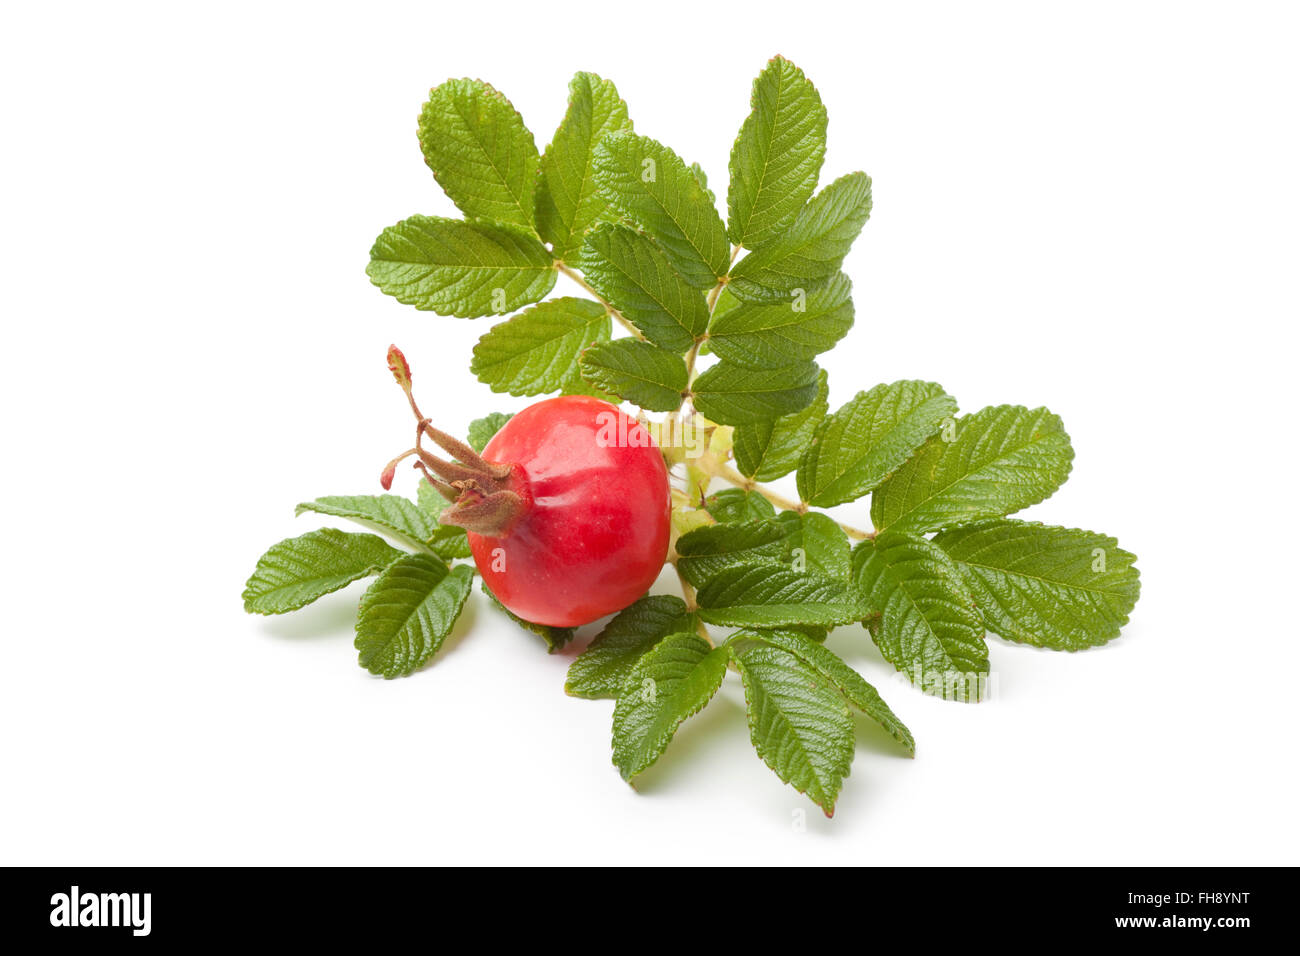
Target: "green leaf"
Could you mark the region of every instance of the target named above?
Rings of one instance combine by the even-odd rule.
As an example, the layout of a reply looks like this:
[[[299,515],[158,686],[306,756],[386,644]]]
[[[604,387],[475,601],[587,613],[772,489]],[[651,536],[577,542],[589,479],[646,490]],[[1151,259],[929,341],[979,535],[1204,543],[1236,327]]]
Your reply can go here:
[[[823,514],[784,512],[778,517],[745,520],[738,515],[737,522],[702,526],[685,534],[677,542],[677,570],[695,587],[702,588],[725,570],[765,564],[806,574],[840,590],[848,584],[851,576],[850,546],[846,535],[833,520]]]
[[[595,149],[594,173],[597,189],[610,204],[659,240],[678,274],[698,289],[712,288],[728,269],[731,254],[724,227],[704,185],[674,151],[652,139],[625,131],[606,136]]]
[[[642,657],[633,668],[618,698],[613,717],[613,760],[625,780],[629,780],[653,764],[664,751],[682,722],[703,708],[716,692],[725,676],[730,653],[726,648],[713,648],[699,636],[685,633],[669,635]]]
[[[630,338],[590,346],[580,357],[581,374],[590,384],[648,410],[657,411],[675,411],[680,405],[687,386],[687,369],[681,356],[653,345]]]
[[[595,343],[609,341],[611,329],[609,314],[603,306],[589,299],[562,297],[539,304],[491,328],[475,345],[470,366],[472,372],[494,391],[520,396],[529,396],[561,391],[568,393],[588,390],[578,370],[578,357],[582,350]]]
[[[841,693],[802,659],[779,647],[752,646],[734,656],[744,684],[751,738],[760,757],[784,781],[806,795],[830,817],[844,777],[849,773],[855,742],[853,722]]]
[[[299,504],[294,511],[296,516],[308,511],[321,514],[352,519],[377,526],[421,548],[425,547],[436,525],[411,500],[395,495],[385,494],[374,496],[327,496]]]
[[[737,488],[729,488],[707,496],[704,501],[704,507],[713,518],[720,523],[738,522],[775,517],[775,507],[760,494]]]
[[[700,589],[724,569],[767,563],[779,565],[789,563],[791,527],[775,520],[751,520],[739,523],[708,525],[692,530],[678,539],[676,549],[678,554],[677,569],[691,585]]]
[[[867,622],[872,636],[885,659],[907,675],[915,686],[947,699],[978,700],[982,695],[982,682],[989,669],[982,619],[958,568],[941,548],[924,538],[906,533],[884,532],[872,542],[863,542],[853,552],[855,583],[875,615]]]
[[[778,520],[786,530],[786,540],[791,566],[796,570],[809,570],[825,577],[847,583],[851,576],[851,548],[846,534],[834,520],[823,514],[812,512],[803,514],[787,511],[781,514]]]
[[[828,384],[826,372],[822,369],[818,376],[816,396],[811,404],[801,411],[787,416],[736,426],[733,437],[735,461],[741,473],[760,482],[769,482],[784,476],[795,469],[812,441],[816,428],[828,411]]]
[[[780,57],[773,58],[754,82],[750,112],[731,151],[728,198],[729,220],[728,234],[731,241],[749,248],[779,236],[791,223],[815,189],[826,146],[827,113],[816,90],[797,66]]]
[[[557,274],[550,255],[538,240],[514,226],[482,222],[471,222],[416,215],[384,230],[372,248],[367,273],[373,284],[402,303],[446,315],[470,318],[509,312],[545,297],[554,286]]]
[[[711,206],[716,204],[716,195],[708,186],[707,174],[698,162],[694,162],[688,167],[705,193]]]
[[[731,271],[730,289],[741,299],[763,301],[789,301],[794,290],[802,289],[809,292],[835,275],[871,212],[871,180],[863,173],[851,173],[829,185],[803,207],[788,230],[777,238],[763,244],[739,261]]]
[[[276,543],[262,555],[242,594],[246,612],[263,614],[281,614],[298,609],[357,580],[377,573],[404,554],[376,535],[343,532],[336,529],[323,529]]]
[[[798,486],[801,499],[823,508],[856,500],[880,485],[891,473],[902,465],[926,440],[938,432],[944,420],[956,414],[958,403],[937,384],[917,381],[900,381],[862,392],[820,424],[799,465]]]
[[[1074,453],[1060,419],[1044,408],[1032,409],[1016,406],[995,406],[957,420],[952,437],[941,432],[874,491],[871,514],[875,527],[924,532],[1009,514],[1047,498],[1067,479]]]
[[[576,634],[576,628],[551,626],[528,621],[514,614],[499,601],[484,581],[481,585],[481,590],[498,610],[505,614],[523,629],[542,637],[546,644],[548,653],[554,654],[570,642]]]
[[[843,583],[810,571],[801,571],[771,563],[761,563],[727,567],[711,576],[697,594],[700,617],[708,623],[761,628],[800,624],[808,624],[828,627],[863,620],[869,610],[857,592]]]
[[[915,756],[915,741],[910,731],[885,703],[875,688],[833,652],[801,633],[793,631],[760,630],[739,632],[730,639],[751,637],[790,652],[802,660],[839,691],[852,704],[874,721],[906,748],[909,755]]]
[[[469,445],[477,452],[481,453],[498,431],[514,416],[510,413],[492,412],[486,416],[471,421],[468,427],[467,440]]]
[[[359,663],[372,673],[387,678],[407,675],[425,664],[438,650],[452,629],[468,596],[474,575],[473,568],[463,565],[449,569],[445,563],[430,555],[412,554],[403,557],[388,567],[371,585],[361,599],[354,642],[359,654]]]
[[[741,305],[742,301],[733,294],[728,287],[724,286],[715,298],[711,316],[712,320],[716,320]],[[709,344],[707,340],[701,344],[700,354],[706,354],[709,350]]]
[[[638,660],[668,634],[692,632],[695,628],[694,617],[681,599],[671,595],[647,595],[617,614],[570,665],[565,684],[566,694],[591,699],[617,697]]]
[[[1119,548],[1115,538],[1092,532],[1013,520],[995,520],[939,533],[933,542],[957,562],[989,628],[1008,640],[1071,651],[1105,643],[1118,636],[1139,596],[1140,586],[1134,555]]]
[[[468,79],[452,79],[432,90],[419,118],[419,140],[426,162],[444,191],[467,216],[520,225],[532,232],[534,225],[534,192],[539,163],[536,146],[519,113],[503,95],[483,81]]]
[[[692,387],[697,409],[708,418],[720,424],[741,425],[777,418],[797,412],[811,404],[817,394],[819,367],[812,363],[796,364],[774,369],[751,369],[723,361],[708,369],[697,378]]]
[[[432,530],[427,543],[438,555],[448,561],[457,558],[467,558],[472,556],[464,529],[453,525],[443,525],[438,523],[439,516],[450,504],[425,478],[421,478],[417,489],[417,499],[420,510],[429,517]]]
[[[830,350],[852,327],[854,316],[850,280],[842,273],[837,273],[819,288],[784,302],[748,302],[714,319],[709,328],[709,341],[712,349],[721,359],[754,368],[773,368],[812,360],[820,353]]]
[[[588,233],[578,262],[588,283],[605,299],[610,302],[653,343],[671,351],[684,352],[704,333],[709,321],[709,312],[703,292],[689,285],[677,275],[664,251],[649,236],[623,226],[605,223]]]
[[[609,218],[608,203],[596,190],[593,174],[593,155],[596,144],[605,136],[617,131],[633,129],[626,105],[613,83],[592,73],[578,72],[570,82],[568,108],[560,125],[541,159],[541,177],[538,183],[536,217],[540,236],[551,244],[555,258],[567,260],[581,247],[582,238],[593,225]]]

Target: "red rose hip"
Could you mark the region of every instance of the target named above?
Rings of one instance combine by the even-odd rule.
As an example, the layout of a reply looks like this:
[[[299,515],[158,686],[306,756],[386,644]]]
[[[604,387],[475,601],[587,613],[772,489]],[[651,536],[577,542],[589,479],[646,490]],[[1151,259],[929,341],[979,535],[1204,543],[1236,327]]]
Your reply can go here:
[[[388,489],[399,461],[413,455],[433,487],[452,503],[439,515],[439,523],[465,528],[476,565],[488,587],[507,609],[528,622],[559,627],[579,626],[624,608],[646,592],[665,564],[670,536],[670,495],[667,470],[659,449],[645,428],[611,404],[588,396],[562,396],[535,403],[509,419],[480,454],[461,441],[432,427],[412,398],[410,368],[399,349],[391,347],[388,365],[405,393],[417,420],[416,445],[389,463],[380,480]],[[420,444],[426,436],[454,458],[450,461],[431,454]]]
[[[528,621],[555,626],[578,626],[624,608],[645,593],[663,568],[669,543],[670,501],[667,471],[661,454],[645,428],[610,404],[591,397],[565,396],[538,402],[512,417],[481,453],[486,462],[512,465],[504,487],[520,496],[521,504],[498,528],[474,527],[474,521],[457,521],[460,502],[444,513],[444,523],[464,523],[477,567],[491,591],[511,612]]]

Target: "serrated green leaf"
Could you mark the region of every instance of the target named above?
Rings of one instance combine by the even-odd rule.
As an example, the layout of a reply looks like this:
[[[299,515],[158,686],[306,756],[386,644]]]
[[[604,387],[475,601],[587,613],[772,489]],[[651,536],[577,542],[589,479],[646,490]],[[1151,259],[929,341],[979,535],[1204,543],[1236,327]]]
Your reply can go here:
[[[327,496],[299,504],[294,511],[296,516],[308,511],[331,516],[349,518],[379,527],[420,548],[425,547],[436,525],[410,500],[395,494],[353,496]]]
[[[616,697],[639,659],[669,634],[692,632],[695,628],[694,617],[681,599],[671,595],[647,595],[617,614],[571,664],[566,678],[565,691],[571,695],[591,699]]]
[[[520,396],[530,396],[559,391],[570,393],[589,390],[579,372],[578,357],[587,346],[610,340],[611,324],[607,310],[597,302],[582,298],[562,297],[539,304],[491,328],[475,345],[470,370],[494,391]]]
[[[716,196],[712,189],[709,188],[707,174],[698,162],[694,162],[688,167],[705,193],[711,205],[716,205]]]
[[[327,528],[278,542],[264,553],[246,584],[242,597],[246,612],[263,614],[278,614],[296,610],[357,580],[377,573],[404,554],[374,534],[349,533]]]
[[[698,635],[685,633],[666,636],[636,663],[619,695],[613,718],[613,760],[625,780],[629,780],[653,764],[664,751],[682,722],[702,709],[716,692],[725,676],[730,653],[726,648],[713,648]]]
[[[449,561],[456,558],[470,558],[472,554],[464,529],[443,525],[438,525],[429,541],[430,548],[443,559]]]
[[[851,559],[848,538],[833,520],[823,514],[783,512],[777,518],[761,518],[703,526],[681,536],[677,543],[677,570],[695,587],[702,588],[724,570],[766,564],[821,578],[842,590],[851,578]]]
[[[1140,584],[1135,555],[1119,548],[1115,538],[1088,531],[1003,519],[941,532],[934,540],[960,567],[988,627],[1006,639],[1050,648],[1071,651],[1102,644],[1118,636],[1139,596]]]
[[[777,418],[800,411],[812,403],[817,394],[819,367],[812,363],[795,364],[773,369],[751,369],[723,361],[708,369],[697,378],[692,387],[697,409],[708,418],[720,424],[741,425]]]
[[[752,742],[759,755],[782,780],[806,795],[830,817],[844,778],[849,774],[855,743],[853,722],[843,697],[822,675],[798,657],[779,647],[756,645],[734,655],[744,686]]]
[[[508,99],[484,81],[454,78],[432,90],[419,118],[419,140],[426,162],[443,190],[467,216],[514,224],[534,230],[534,190],[540,161],[533,137]]]
[[[790,652],[801,659],[838,690],[848,702],[868,716],[905,747],[909,755],[915,756],[915,741],[910,731],[885,703],[875,688],[833,652],[804,634],[794,631],[757,630],[739,632],[730,639],[751,637]]]
[[[802,514],[786,511],[779,516],[778,521],[786,530],[786,540],[789,559],[794,570],[808,570],[828,578],[848,584],[851,574],[851,547],[846,534],[834,520],[823,514],[812,512]]]
[[[861,392],[820,424],[799,465],[798,486],[801,499],[823,508],[858,499],[875,488],[900,466],[957,411],[957,402],[937,384],[917,381],[900,381]]]
[[[708,623],[761,628],[808,624],[828,627],[862,620],[869,612],[858,592],[843,582],[825,577],[812,571],[802,571],[770,563],[726,567],[711,576],[697,594],[700,617]]]
[[[699,589],[724,569],[764,563],[788,564],[790,551],[789,540],[791,529],[789,525],[771,519],[746,521],[732,524],[705,525],[680,536],[676,545],[678,556],[676,568],[688,582]]]
[[[545,297],[553,287],[557,276],[551,256],[538,240],[515,226],[478,221],[470,222],[418,215],[383,230],[372,248],[367,273],[373,284],[402,303],[446,315],[471,318],[510,312]]]
[[[684,352],[704,333],[709,321],[709,312],[703,292],[689,285],[678,276],[665,253],[652,238],[625,226],[605,223],[590,232],[583,243],[579,264],[588,283],[605,299],[611,303],[653,343],[671,351]]]
[[[769,482],[784,476],[796,468],[812,440],[817,427],[828,411],[828,383],[826,371],[822,370],[818,376],[816,396],[811,404],[801,411],[787,416],[735,427],[733,438],[733,449],[737,467],[742,474],[761,482]]]
[[[609,217],[608,203],[596,190],[593,175],[593,154],[595,146],[603,137],[617,131],[633,129],[626,105],[613,83],[592,73],[578,72],[570,82],[567,112],[541,159],[541,176],[538,183],[536,217],[540,237],[551,243],[554,257],[567,261],[581,246],[583,237],[593,225]]]
[[[823,352],[830,350],[852,327],[854,316],[850,280],[842,273],[836,273],[830,280],[812,291],[783,302],[746,302],[720,316],[715,316],[709,327],[709,342],[714,353],[724,360],[753,368],[772,368],[810,361]]]
[[[724,523],[738,522],[775,517],[775,507],[759,493],[737,488],[730,488],[708,495],[704,501],[704,507],[717,522]]]
[[[680,405],[687,386],[687,369],[681,356],[653,345],[630,338],[594,345],[582,353],[580,360],[581,373],[588,383],[648,410],[657,411],[675,411]]]
[[[924,532],[1009,514],[1047,498],[1064,482],[1070,470],[1073,452],[1059,417],[1044,408],[1030,409],[1019,406],[994,406],[957,420],[951,442],[942,431],[875,490],[870,513],[876,528]]]
[[[436,653],[452,629],[468,596],[474,575],[473,568],[463,565],[450,568],[432,555],[410,554],[391,564],[371,585],[361,599],[354,643],[359,653],[359,664],[371,672],[389,679],[409,674],[423,665]]]
[[[835,275],[871,212],[871,180],[863,173],[852,173],[830,184],[803,207],[789,228],[778,237],[757,247],[732,268],[729,287],[739,299],[754,301],[788,301],[796,288],[811,291]]]
[[[492,412],[485,416],[471,421],[468,427],[467,436],[468,444],[477,452],[481,453],[498,431],[513,417],[513,413]]]
[[[732,293],[728,287],[724,286],[715,299],[711,317],[715,320],[725,315],[742,304],[741,300]],[[701,354],[705,354],[709,344],[707,340],[701,344]]]
[[[513,613],[499,601],[484,581],[481,585],[481,590],[498,610],[506,615],[523,629],[542,637],[547,646],[547,652],[553,654],[568,644],[576,635],[576,628],[551,626],[528,621]]]
[[[671,149],[652,139],[625,131],[606,136],[595,149],[594,173],[597,190],[613,206],[659,241],[678,274],[693,286],[703,289],[711,288],[727,271],[731,257],[724,226],[705,188],[694,173]]]
[[[909,677],[915,686],[949,699],[978,700],[982,695],[982,679],[989,669],[982,619],[958,568],[941,548],[921,536],[887,531],[854,549],[853,564],[855,584],[874,614],[868,623],[870,633],[885,659]]]
[[[728,198],[729,219],[728,234],[731,241],[749,248],[778,236],[791,223],[815,189],[826,146],[827,113],[816,90],[797,66],[778,56],[772,60],[754,82],[750,114],[744,122],[731,153]]]
[[[467,558],[472,555],[464,529],[453,525],[441,525],[438,521],[439,516],[450,504],[425,478],[421,478],[417,490],[417,500],[420,510],[429,518],[432,531],[427,543],[438,555],[448,561],[457,558]]]

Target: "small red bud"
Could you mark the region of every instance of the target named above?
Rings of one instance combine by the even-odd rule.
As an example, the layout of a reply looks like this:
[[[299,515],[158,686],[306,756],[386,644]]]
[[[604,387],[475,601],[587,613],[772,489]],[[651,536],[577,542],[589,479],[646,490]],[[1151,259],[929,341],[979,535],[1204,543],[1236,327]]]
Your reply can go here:
[[[395,345],[390,345],[387,355],[388,366],[398,384],[405,391],[409,392],[411,388],[411,372],[409,364],[401,350]]]
[[[380,481],[382,486],[386,491],[391,489],[395,475],[397,464],[396,460],[388,464],[385,468],[380,477]]]

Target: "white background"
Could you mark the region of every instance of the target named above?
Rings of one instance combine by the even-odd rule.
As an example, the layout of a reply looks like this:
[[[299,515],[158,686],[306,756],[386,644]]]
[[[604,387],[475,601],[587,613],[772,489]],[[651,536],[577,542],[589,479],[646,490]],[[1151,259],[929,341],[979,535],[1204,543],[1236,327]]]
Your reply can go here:
[[[1264,4],[818,4],[787,4],[630,3],[365,5],[7,6],[0,28],[5,544],[4,661],[0,668],[0,862],[52,864],[235,863],[1297,863],[1295,378],[1300,199],[1295,8]],[[875,382],[917,377],[942,382],[970,411],[989,403],[1044,404],[1063,416],[1078,454],[1069,484],[1030,517],[1110,532],[1139,554],[1144,596],[1120,641],[1071,656],[992,642],[998,696],[975,707],[927,699],[897,683],[860,628],[841,629],[831,644],[876,683],[919,740],[910,762],[863,722],[857,758],[832,822],[779,780],[751,752],[735,677],[632,791],[609,763],[609,703],[568,699],[561,690],[568,662],[494,614],[477,593],[437,663],[409,679],[383,682],[357,668],[349,632],[361,584],[281,620],[245,616],[238,595],[263,548],[318,524],[292,507],[314,495],[376,492],[379,467],[409,440],[408,412],[383,363],[390,340],[407,349],[425,408],[452,431],[487,410],[519,408],[468,375],[469,348],[488,325],[403,308],[370,286],[363,271],[373,236],[406,214],[452,212],[419,156],[414,121],[429,88],[451,76],[485,77],[512,98],[543,146],[562,115],[569,75],[590,69],[617,81],[639,129],[703,164],[719,192],[754,75],[779,51],[816,81],[831,115],[824,181],[861,167],[874,176],[875,213],[850,258],[859,323],[828,357],[833,406]]]

